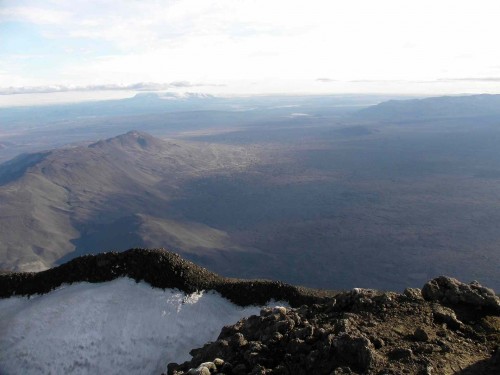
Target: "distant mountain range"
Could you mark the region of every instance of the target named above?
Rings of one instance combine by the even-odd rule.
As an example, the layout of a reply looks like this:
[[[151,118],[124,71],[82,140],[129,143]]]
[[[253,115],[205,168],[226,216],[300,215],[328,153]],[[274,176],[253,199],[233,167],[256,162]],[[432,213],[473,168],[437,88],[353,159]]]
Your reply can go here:
[[[379,104],[362,109],[355,114],[354,117],[383,121],[416,121],[424,119],[455,118],[463,118],[485,116],[500,116],[500,95],[492,95],[484,94],[482,95],[433,97],[421,99],[401,100],[393,100],[385,101]]]
[[[293,113],[313,114],[327,121],[330,117],[355,111],[364,106],[375,104],[388,99],[398,98],[401,96],[342,95],[292,96],[288,95],[272,96],[218,97],[196,93],[189,93],[181,95],[170,93],[142,93],[130,98],[73,103],[19,107],[0,107],[0,122],[2,129],[0,136],[0,161],[6,161],[20,154],[50,149],[98,138],[108,138],[135,128],[155,135],[172,137],[184,133],[199,131],[204,132],[240,129],[249,126],[267,126],[278,123],[281,127],[285,121],[289,123]],[[310,120],[308,115],[301,119],[295,116],[293,124]]]

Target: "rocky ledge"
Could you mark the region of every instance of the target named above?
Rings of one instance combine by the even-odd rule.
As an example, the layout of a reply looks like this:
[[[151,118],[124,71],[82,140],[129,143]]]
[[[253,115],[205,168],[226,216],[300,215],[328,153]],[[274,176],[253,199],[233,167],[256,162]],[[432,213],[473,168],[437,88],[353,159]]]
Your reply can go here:
[[[228,375],[259,374],[381,374],[477,374],[500,375],[500,300],[491,289],[483,287],[476,282],[465,284],[449,277],[440,277],[429,282],[421,289],[408,289],[401,293],[381,293],[374,290],[360,289],[340,293],[330,300],[294,308],[277,307],[261,309],[260,316],[252,316],[232,325],[223,328],[217,340],[191,352],[193,359],[182,364],[171,363],[168,367],[168,375],[195,375],[224,374]]]
[[[85,281],[90,282],[105,282],[121,277],[129,277],[138,281],[144,281],[157,288],[175,288],[187,293],[191,293],[202,290],[211,290],[216,291],[234,303],[241,306],[252,305],[263,305],[272,299],[287,302],[292,306],[297,306],[324,301],[336,293],[332,291],[316,290],[294,286],[277,281],[263,280],[246,280],[222,277],[182,258],[178,254],[162,249],[132,249],[122,252],[110,252],[93,255],[87,255],[76,258],[60,266],[42,272],[10,273],[0,274],[0,298],[6,298],[16,295],[22,295],[27,296],[47,293],[62,285]]]

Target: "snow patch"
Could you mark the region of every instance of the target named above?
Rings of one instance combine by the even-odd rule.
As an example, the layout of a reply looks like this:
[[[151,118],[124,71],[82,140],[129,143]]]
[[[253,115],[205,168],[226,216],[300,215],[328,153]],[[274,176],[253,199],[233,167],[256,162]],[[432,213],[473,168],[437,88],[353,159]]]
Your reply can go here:
[[[187,295],[180,291],[155,289],[145,283],[138,283],[128,278],[121,278],[110,282],[95,284],[83,282],[64,287],[45,295],[28,298],[16,297],[0,300],[0,374],[151,374],[166,372],[166,364],[175,361],[181,362],[190,359],[189,351],[217,338],[222,327],[234,323],[243,317],[259,313],[261,307],[253,306],[241,308],[214,292],[198,293]]]

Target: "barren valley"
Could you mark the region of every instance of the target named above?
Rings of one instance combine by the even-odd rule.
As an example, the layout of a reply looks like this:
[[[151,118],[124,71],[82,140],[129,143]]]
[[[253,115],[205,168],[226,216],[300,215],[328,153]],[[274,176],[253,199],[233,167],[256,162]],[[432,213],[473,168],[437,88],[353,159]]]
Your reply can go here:
[[[444,274],[467,280],[475,279],[494,288],[499,288],[500,157],[500,120],[489,112],[467,117],[453,115],[453,111],[423,118],[413,114],[414,100],[398,102],[397,114],[381,116],[379,108],[359,111],[355,108],[331,111],[326,104],[283,106],[277,112],[250,110],[252,121],[232,121],[223,116],[229,126],[221,127],[210,121],[203,127],[197,112],[181,132],[173,133],[154,122],[152,129],[155,136],[147,135],[148,125],[122,135],[72,145],[68,147],[22,155],[0,166],[1,224],[1,269],[40,270],[84,254],[135,247],[165,247],[226,276],[270,278],[307,286],[333,289],[367,287],[390,290],[421,285],[425,280]],[[239,111],[232,118],[246,118],[246,113]],[[388,113],[393,109],[385,104],[381,108]]]

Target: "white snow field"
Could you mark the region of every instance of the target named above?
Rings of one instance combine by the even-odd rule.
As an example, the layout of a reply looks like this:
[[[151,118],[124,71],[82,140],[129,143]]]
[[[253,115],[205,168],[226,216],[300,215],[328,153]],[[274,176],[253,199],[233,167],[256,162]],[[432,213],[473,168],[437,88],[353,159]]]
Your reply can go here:
[[[199,293],[188,296],[177,290],[165,290],[153,288],[144,282],[138,283],[128,278],[122,278],[109,282],[94,284],[84,282],[63,287],[48,294],[29,298],[17,297],[0,300],[0,375],[19,374],[160,374],[166,371],[166,365],[170,362],[181,362],[190,358],[189,351],[216,339],[223,325],[233,324],[243,317],[259,313],[260,307],[253,306],[242,308],[213,292]]]

